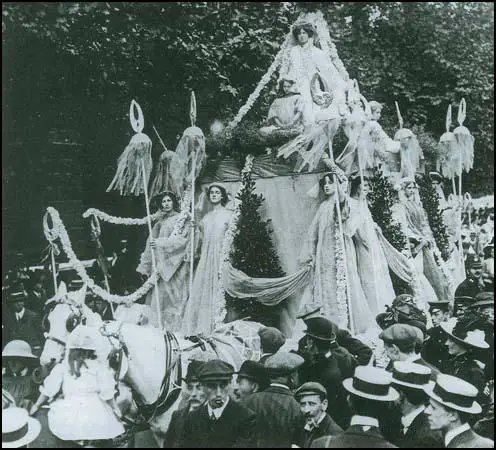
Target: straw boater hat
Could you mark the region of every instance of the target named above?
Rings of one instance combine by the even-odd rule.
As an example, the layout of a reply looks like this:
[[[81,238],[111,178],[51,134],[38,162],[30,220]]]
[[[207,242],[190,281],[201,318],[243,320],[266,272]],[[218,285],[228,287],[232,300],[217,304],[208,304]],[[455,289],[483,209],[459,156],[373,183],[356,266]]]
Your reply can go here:
[[[398,385],[416,389],[422,389],[430,383],[434,384],[430,379],[432,371],[429,367],[414,363],[403,361],[395,361],[393,364],[392,383]]]
[[[39,421],[29,416],[29,415],[26,409],[15,407],[11,407],[2,411],[2,448],[17,448],[25,446],[34,441],[38,436],[41,430],[41,425]]]
[[[31,346],[26,342],[22,340],[12,340],[6,344],[2,352],[2,359],[7,358],[21,358],[28,362],[35,362],[39,358],[32,354]]]
[[[485,335],[483,331],[479,329],[471,330],[467,330],[463,328],[457,318],[450,318],[450,319],[440,324],[440,326],[455,342],[474,349],[488,349],[489,345],[485,341]]]
[[[399,396],[398,392],[391,386],[392,379],[391,374],[384,369],[367,366],[356,366],[353,377],[344,380],[343,385],[347,391],[355,395],[372,400],[389,402],[397,400]]]
[[[475,401],[478,394],[477,388],[471,384],[457,377],[445,374],[439,374],[436,379],[436,382],[425,387],[424,390],[431,398],[449,408],[469,414],[479,414],[482,410],[481,406]]]

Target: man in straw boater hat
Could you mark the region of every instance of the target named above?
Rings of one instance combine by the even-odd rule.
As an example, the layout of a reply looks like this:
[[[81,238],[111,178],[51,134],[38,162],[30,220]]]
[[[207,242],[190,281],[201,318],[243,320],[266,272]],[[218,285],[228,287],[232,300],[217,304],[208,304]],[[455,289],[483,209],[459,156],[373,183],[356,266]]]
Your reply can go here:
[[[348,330],[339,328],[335,322],[329,321],[332,323],[336,337],[336,341],[339,345],[347,350],[354,358],[358,365],[365,365],[369,362],[372,355],[372,349],[356,338],[352,336]],[[304,304],[296,318],[302,320],[307,327],[307,320],[317,317],[323,317],[321,312],[322,306],[315,304]],[[305,343],[305,337],[298,342],[298,352],[300,355]]]
[[[234,394],[238,400],[244,398],[251,396],[251,395],[264,390],[269,386],[270,382],[267,372],[264,366],[259,362],[247,360],[242,363],[239,371],[237,373],[236,386],[234,390]]]
[[[27,410],[17,407],[11,407],[2,411],[2,448],[27,448],[29,444],[35,440],[41,431],[41,426],[37,419],[29,417]]]
[[[229,389],[235,369],[229,364],[219,359],[214,359],[204,363],[198,371],[197,375],[206,395],[206,403],[195,410],[188,413],[185,419],[183,432],[179,443],[178,448],[238,448],[253,447],[256,421],[256,415],[244,406],[230,399]]]
[[[393,364],[392,381],[394,388],[398,391],[400,396],[397,403],[401,411],[401,428],[397,437],[393,442],[401,448],[441,448],[443,444],[442,434],[439,431],[431,430],[425,410],[428,401],[428,397],[423,388],[430,384],[431,369],[416,363],[398,361]]]
[[[446,334],[439,325],[450,318],[451,308],[451,302],[447,300],[445,301],[429,301],[429,310],[432,320],[433,326],[426,331],[428,338],[425,342],[421,351],[421,355],[424,359],[424,360],[438,368],[449,358],[445,348]]]
[[[484,371],[481,364],[473,353],[489,349],[489,345],[485,341],[485,336],[483,331],[479,329],[470,329],[471,322],[452,318],[440,325],[446,335],[446,345],[450,358],[446,362],[441,369],[443,373],[455,376],[468,382],[478,389],[480,400],[484,390],[486,382]]]
[[[313,441],[312,448],[396,448],[396,446],[387,441],[380,432],[380,421],[384,410],[390,403],[395,401],[399,398],[399,394],[391,385],[391,374],[383,369],[367,366],[357,366],[353,376],[343,381],[343,386],[349,393],[348,400],[353,414],[349,427],[339,436],[326,436]]]
[[[302,418],[300,407],[293,395],[293,391],[298,385],[298,369],[304,361],[302,357],[296,354],[280,350],[265,361],[264,366],[270,381],[269,387],[263,391],[254,394],[243,399],[242,404],[257,414],[256,436],[256,447],[261,448],[290,448],[292,443],[292,435]]]
[[[440,430],[443,435],[445,448],[494,448],[494,442],[475,433],[468,423],[473,415],[478,414],[483,410],[476,400],[478,392],[476,387],[461,379],[447,374],[440,374],[435,383],[423,388],[430,398],[429,404],[425,411],[432,430]]]
[[[350,377],[356,364],[355,360],[350,353],[336,342],[336,336],[332,322],[323,317],[315,317],[306,321],[307,326],[303,351],[305,362],[300,368],[299,373],[301,382],[314,381],[321,383],[326,389],[328,397],[328,405],[327,412],[343,429],[348,426],[351,415],[346,399],[346,393],[341,383],[346,378]]]
[[[295,391],[295,398],[299,403],[304,419],[300,425],[295,431],[293,440],[296,445],[301,448],[310,448],[313,441],[323,436],[334,436],[343,432],[342,428],[338,426],[326,412],[328,402],[326,389],[319,383],[313,382],[306,382]]]
[[[182,437],[186,416],[192,411],[194,411],[203,405],[206,399],[206,394],[198,378],[198,372],[205,362],[191,360],[188,366],[186,375],[183,379],[184,383],[183,394],[185,394],[187,405],[183,408],[177,410],[173,412],[164,440],[163,448],[177,448],[178,445]]]

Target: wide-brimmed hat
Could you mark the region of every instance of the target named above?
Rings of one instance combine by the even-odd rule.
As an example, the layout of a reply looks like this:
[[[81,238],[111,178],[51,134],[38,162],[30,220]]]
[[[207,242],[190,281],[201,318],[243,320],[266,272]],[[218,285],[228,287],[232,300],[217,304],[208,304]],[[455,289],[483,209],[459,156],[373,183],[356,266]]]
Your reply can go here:
[[[239,378],[245,378],[258,383],[260,385],[261,389],[265,389],[270,384],[270,380],[268,375],[267,370],[264,365],[258,362],[250,360],[245,360],[242,364],[238,372],[235,372]]]
[[[78,325],[72,332],[69,337],[67,341],[67,349],[82,349],[98,351],[99,347],[96,332],[93,328],[85,325]]]
[[[432,371],[429,367],[411,362],[401,361],[395,361],[393,364],[392,383],[395,384],[411,388],[422,389],[428,384],[429,384]]]
[[[399,397],[398,392],[391,386],[392,378],[391,374],[384,369],[367,366],[356,366],[353,377],[344,380],[343,385],[347,391],[357,396],[373,400],[382,401],[396,401]]]
[[[226,362],[219,359],[214,359],[204,363],[199,369],[197,374],[198,378],[201,382],[218,381],[230,381],[234,372],[233,366]]]
[[[305,332],[307,336],[317,339],[331,342],[336,340],[336,336],[334,327],[333,323],[329,320],[322,316],[317,317],[313,317],[306,320],[305,321],[307,328]]]
[[[266,353],[274,353],[278,351],[285,343],[286,339],[282,332],[276,328],[272,327],[261,327],[258,332],[260,339],[261,346],[262,350]]]
[[[440,324],[441,329],[446,332],[448,336],[458,343],[476,349],[488,349],[489,345],[485,341],[485,336],[484,331],[477,329],[471,330],[465,329],[462,323],[456,318],[451,318]]]
[[[185,378],[181,379],[187,383],[197,381],[199,381],[198,374],[199,371],[204,364],[204,362],[195,360],[191,360],[187,368],[187,372]]]
[[[319,395],[327,399],[327,391],[324,386],[317,382],[307,382],[303,384],[295,391],[294,396],[298,401],[300,397],[307,395]]]
[[[29,416],[29,415],[26,409],[15,407],[10,407],[2,411],[2,448],[17,448],[25,446],[35,440],[38,436],[41,430],[41,425],[39,421]]]
[[[38,358],[32,352],[31,346],[26,342],[22,340],[13,340],[8,342],[4,348],[2,352],[2,358],[24,358],[31,361],[35,362]]]
[[[304,363],[304,359],[296,353],[278,351],[278,352],[266,359],[264,363],[264,366],[268,373],[269,377],[285,376],[290,374],[296,370],[300,366]]]
[[[477,294],[475,298],[475,302],[469,306],[471,308],[488,307],[494,307],[494,292],[483,292],[478,294]]]
[[[454,376],[445,374],[439,374],[436,379],[436,382],[428,385],[424,387],[424,391],[434,400],[449,408],[470,414],[479,414],[482,410],[481,406],[476,401],[478,391],[476,387],[466,381]]]
[[[301,308],[296,317],[298,319],[300,319],[305,320],[310,318],[311,317],[317,317],[322,314],[320,313],[323,306],[316,304],[306,304],[301,307]]]

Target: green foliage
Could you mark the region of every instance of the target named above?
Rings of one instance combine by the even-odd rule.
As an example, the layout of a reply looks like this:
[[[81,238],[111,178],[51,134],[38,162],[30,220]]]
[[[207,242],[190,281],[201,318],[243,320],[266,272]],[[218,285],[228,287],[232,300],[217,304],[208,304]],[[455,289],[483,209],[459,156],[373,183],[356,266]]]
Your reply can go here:
[[[272,233],[270,220],[263,221],[259,210],[264,201],[263,195],[255,193],[255,183],[252,179],[250,174],[243,174],[243,188],[237,198],[241,201],[240,214],[237,233],[234,239],[231,254],[231,261],[233,266],[252,277],[263,278],[277,278],[285,275],[271,237]],[[235,309],[239,317],[245,317],[250,316],[252,320],[258,321],[270,326],[278,326],[277,319],[277,307],[268,307],[259,303],[255,300],[237,300],[227,295],[227,306]]]
[[[450,254],[449,241],[439,203],[439,198],[437,193],[428,176],[423,175],[416,178],[417,183],[419,187],[419,194],[424,209],[427,215],[429,224],[434,236],[435,241],[444,261],[448,261]]]

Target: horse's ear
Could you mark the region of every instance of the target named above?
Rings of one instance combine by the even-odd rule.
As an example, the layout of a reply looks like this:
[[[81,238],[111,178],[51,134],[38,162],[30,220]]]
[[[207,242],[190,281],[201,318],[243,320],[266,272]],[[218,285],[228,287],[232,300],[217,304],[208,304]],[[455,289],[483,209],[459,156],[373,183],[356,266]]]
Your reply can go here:
[[[75,314],[70,314],[66,321],[66,328],[69,333],[73,331],[80,322],[80,318],[79,315]]]

